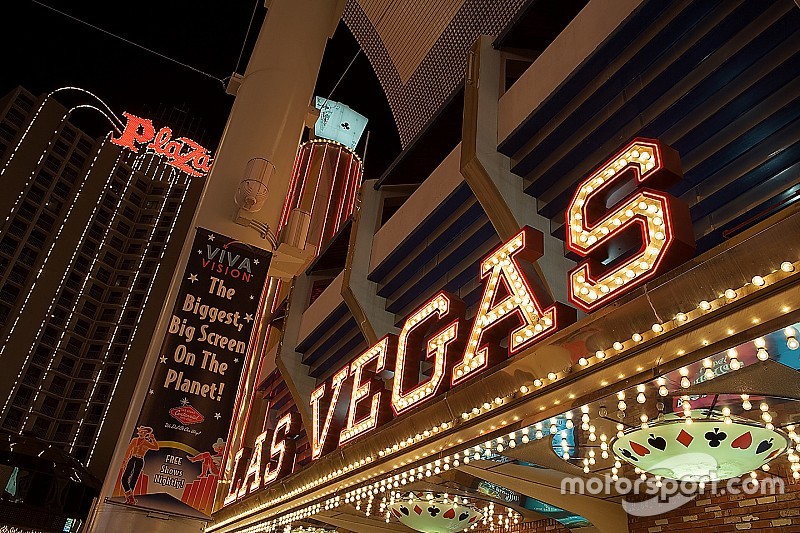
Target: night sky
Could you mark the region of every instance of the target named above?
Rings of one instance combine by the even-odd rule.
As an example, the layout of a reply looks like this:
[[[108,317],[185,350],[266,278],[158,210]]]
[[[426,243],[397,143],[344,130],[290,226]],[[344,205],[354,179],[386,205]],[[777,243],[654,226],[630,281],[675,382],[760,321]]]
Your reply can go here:
[[[174,121],[181,117],[200,131],[194,137],[213,150],[217,145],[233,101],[221,82],[167,60],[54,12],[29,0],[12,0],[0,4],[0,19],[3,23],[0,39],[3,56],[0,95],[20,85],[37,95],[68,85],[78,86],[97,94],[118,114],[124,111],[155,118],[172,116]],[[263,0],[241,0],[209,3],[180,0],[128,2],[70,2],[63,0],[42,0],[48,5],[221,79],[227,79],[234,70],[243,71],[266,12]],[[370,119],[367,129],[372,132],[365,168],[365,178],[376,178],[399,152],[400,146],[388,105],[367,59],[362,52],[332,97],[343,102]],[[340,23],[335,36],[328,44],[316,93],[327,96],[359,48],[344,24]],[[254,8],[255,14],[241,61],[237,64]],[[78,124],[91,134],[100,135],[88,124]],[[363,153],[363,140],[357,151]]]

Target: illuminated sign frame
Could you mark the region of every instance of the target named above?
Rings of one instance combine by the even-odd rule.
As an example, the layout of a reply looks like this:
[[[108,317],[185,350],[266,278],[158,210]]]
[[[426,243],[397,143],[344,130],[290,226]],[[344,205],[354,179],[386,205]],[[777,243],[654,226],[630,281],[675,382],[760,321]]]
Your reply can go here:
[[[486,256],[479,265],[484,288],[475,318],[465,321],[465,303],[442,290],[407,316],[399,336],[388,334],[338,371],[311,393],[313,427],[311,432],[312,460],[379,427],[390,419],[424,403],[450,387],[472,379],[482,371],[527,348],[576,320],[576,310],[551,299],[533,264],[544,255],[543,233],[528,226]],[[566,212],[568,249],[587,259],[568,273],[570,301],[590,313],[692,255],[694,243],[688,205],[661,190],[682,177],[678,152],[656,140],[637,138],[579,184]],[[227,505],[243,495],[250,475],[259,480],[258,473],[250,470],[265,467],[253,457],[241,483],[241,457],[237,454]],[[599,285],[597,272],[603,272],[600,281],[630,270],[635,273],[614,286],[595,290],[595,297],[590,299],[587,284]],[[348,379],[352,378],[346,418],[335,410]],[[420,378],[420,364],[430,358],[433,367],[429,378]],[[394,370],[392,388],[387,391],[381,378],[391,366]],[[609,246],[612,241],[622,250],[620,239],[628,246],[619,257],[611,257]],[[646,268],[631,269],[648,252],[653,258]],[[640,248],[630,247],[630,241],[638,236]],[[416,371],[416,383],[404,390]],[[507,340],[507,349],[501,349],[502,340]],[[292,437],[287,430],[282,438]]]
[[[676,151],[657,140],[638,138],[617,153],[580,183],[566,211],[567,237],[566,244],[568,249],[586,259],[569,273],[569,300],[586,312],[592,311],[693,256],[694,252],[694,240],[689,209],[686,203],[662,191],[682,178],[680,158]],[[637,251],[612,258],[613,247],[625,249],[631,240],[641,245]],[[625,191],[626,186],[630,187],[631,177],[634,178],[634,190],[629,195],[609,206],[614,197]]]

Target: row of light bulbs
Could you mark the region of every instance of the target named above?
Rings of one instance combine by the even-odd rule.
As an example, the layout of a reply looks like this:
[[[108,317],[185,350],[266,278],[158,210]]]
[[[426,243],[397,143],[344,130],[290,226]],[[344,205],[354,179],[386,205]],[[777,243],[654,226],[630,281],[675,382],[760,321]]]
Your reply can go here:
[[[578,359],[578,367],[560,372],[550,371],[545,378],[535,378],[532,383],[520,386],[518,390],[510,394],[495,398],[493,402],[486,401],[461,414],[460,419],[435,425],[430,428],[428,437],[421,433],[405,440],[405,447],[399,443],[379,451],[378,455],[383,458],[392,455],[414,444],[420,443],[439,434],[444,429],[448,429],[467,422],[503,406],[515,398],[526,395],[554,384],[573,370],[585,369],[604,360],[610,355],[618,355],[674,329],[687,324],[711,311],[722,307],[753,291],[793,274],[797,269],[797,262],[785,261],[780,264],[779,268],[767,274],[753,276],[752,281],[737,289],[730,288],[713,300],[703,300],[693,309],[677,313],[674,319],[659,323],[654,323],[648,331],[632,333],[630,340],[624,339],[613,342],[609,349],[596,351],[594,355],[587,355]],[[246,510],[210,527],[208,531],[213,531],[246,515],[266,509],[309,490],[327,483],[353,469],[347,468],[321,477],[302,486],[268,500],[253,509]],[[797,341],[796,337],[787,338],[787,345],[791,348]],[[329,489],[318,497],[330,494],[334,489]],[[381,474],[375,473],[361,480],[365,480]],[[310,497],[302,501],[310,501]]]

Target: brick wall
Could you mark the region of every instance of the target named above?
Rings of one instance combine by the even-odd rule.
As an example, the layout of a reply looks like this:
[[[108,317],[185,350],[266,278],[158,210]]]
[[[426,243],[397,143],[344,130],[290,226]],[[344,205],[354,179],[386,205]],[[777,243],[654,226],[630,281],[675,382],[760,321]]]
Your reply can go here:
[[[745,531],[749,533],[763,532],[776,533],[800,533],[800,483],[793,479],[785,461],[774,461],[779,464],[773,466],[769,474],[761,472],[759,478],[769,475],[780,476],[784,481],[784,492],[780,494],[739,494],[701,495],[675,510],[655,516],[647,517],[629,516],[629,533],[670,533],[676,531],[691,531],[695,533],[724,533]],[[542,519],[524,523],[512,529],[507,533],[569,533],[568,529],[552,519]],[[476,530],[475,533],[497,533],[487,530]]]
[[[661,533],[692,530],[698,533],[722,533],[744,531],[750,532],[791,533],[800,533],[800,484],[793,479],[785,464],[772,468],[771,473],[782,477],[785,483],[784,494],[738,494],[702,495],[675,510],[654,517],[629,517],[629,533]],[[761,472],[760,478],[768,474]]]

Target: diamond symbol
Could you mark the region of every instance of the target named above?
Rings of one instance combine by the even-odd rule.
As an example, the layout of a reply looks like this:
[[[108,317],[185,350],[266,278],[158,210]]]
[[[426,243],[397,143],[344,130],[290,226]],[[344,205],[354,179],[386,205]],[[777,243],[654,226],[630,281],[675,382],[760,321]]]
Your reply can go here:
[[[683,429],[682,428],[676,439],[681,444],[688,448],[688,447],[694,439],[694,437]]]

